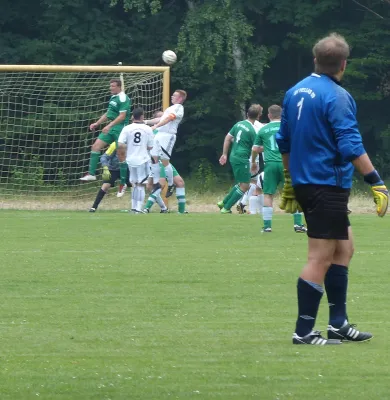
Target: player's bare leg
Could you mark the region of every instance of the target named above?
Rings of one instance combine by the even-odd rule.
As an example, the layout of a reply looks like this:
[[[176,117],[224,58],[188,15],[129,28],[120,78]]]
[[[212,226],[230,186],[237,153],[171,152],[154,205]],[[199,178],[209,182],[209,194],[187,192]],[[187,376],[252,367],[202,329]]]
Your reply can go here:
[[[90,158],[89,171],[86,175],[79,179],[82,181],[95,181],[96,179],[96,171],[102,149],[104,149],[108,144],[102,140],[98,138],[99,139],[96,139],[91,148],[91,154]]]

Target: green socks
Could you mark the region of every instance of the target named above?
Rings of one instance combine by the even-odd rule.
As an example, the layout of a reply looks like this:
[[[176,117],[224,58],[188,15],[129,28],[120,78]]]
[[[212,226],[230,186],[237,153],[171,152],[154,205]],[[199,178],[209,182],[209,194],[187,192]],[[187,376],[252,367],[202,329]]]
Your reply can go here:
[[[244,192],[240,189],[238,185],[236,185],[232,190],[225,198],[223,201],[224,203],[224,207],[226,210],[230,210],[233,205],[243,196]],[[225,200],[228,198],[228,199],[226,202]]]
[[[303,226],[301,225],[303,225],[302,218],[302,213],[298,212],[297,212],[293,214],[294,224],[295,225]]]
[[[119,163],[120,171],[120,184],[122,185],[126,184],[127,180],[128,169],[128,165],[127,165],[126,161],[124,161]]]
[[[100,150],[99,152],[91,151],[90,161],[89,168],[89,174],[95,176],[96,174],[97,165],[98,165],[100,157]]]
[[[239,186],[237,185],[235,185],[225,197],[222,202],[225,206],[228,201],[229,201],[231,197]]]

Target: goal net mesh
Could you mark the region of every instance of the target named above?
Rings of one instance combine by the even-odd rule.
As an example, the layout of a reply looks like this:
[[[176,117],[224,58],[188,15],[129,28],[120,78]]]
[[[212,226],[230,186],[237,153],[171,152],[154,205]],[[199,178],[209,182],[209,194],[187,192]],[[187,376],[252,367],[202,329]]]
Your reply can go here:
[[[101,182],[99,175],[96,182],[82,182],[78,179],[88,171],[91,146],[100,132],[90,132],[89,125],[100,117],[107,109],[110,96],[109,83],[110,78],[119,78],[118,73],[98,72],[0,72],[0,208],[55,209],[63,208],[80,209],[90,206]],[[144,107],[146,118],[150,118],[155,110],[162,110],[163,88],[163,72],[128,72],[123,74],[125,91],[131,99],[133,106]],[[112,201],[112,208],[125,206]],[[109,209],[111,201],[105,200]]]

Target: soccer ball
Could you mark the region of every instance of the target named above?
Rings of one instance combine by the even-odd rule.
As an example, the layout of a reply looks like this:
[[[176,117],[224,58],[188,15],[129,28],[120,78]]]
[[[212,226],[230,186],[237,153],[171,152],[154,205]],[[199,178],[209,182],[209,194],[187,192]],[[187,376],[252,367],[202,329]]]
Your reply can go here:
[[[162,57],[163,61],[168,65],[172,65],[177,61],[177,57],[175,53],[171,50],[167,50],[163,52]]]

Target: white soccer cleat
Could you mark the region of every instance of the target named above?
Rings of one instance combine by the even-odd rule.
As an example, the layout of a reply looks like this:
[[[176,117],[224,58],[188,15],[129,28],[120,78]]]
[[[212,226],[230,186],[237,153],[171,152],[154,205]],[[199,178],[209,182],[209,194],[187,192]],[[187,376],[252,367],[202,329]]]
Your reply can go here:
[[[79,179],[82,181],[96,181],[96,176],[94,175],[92,175],[88,173]]]
[[[127,186],[127,184],[123,184],[125,185],[120,185],[118,191],[116,195],[116,197],[121,198],[119,197],[123,197],[124,193],[125,194]]]

